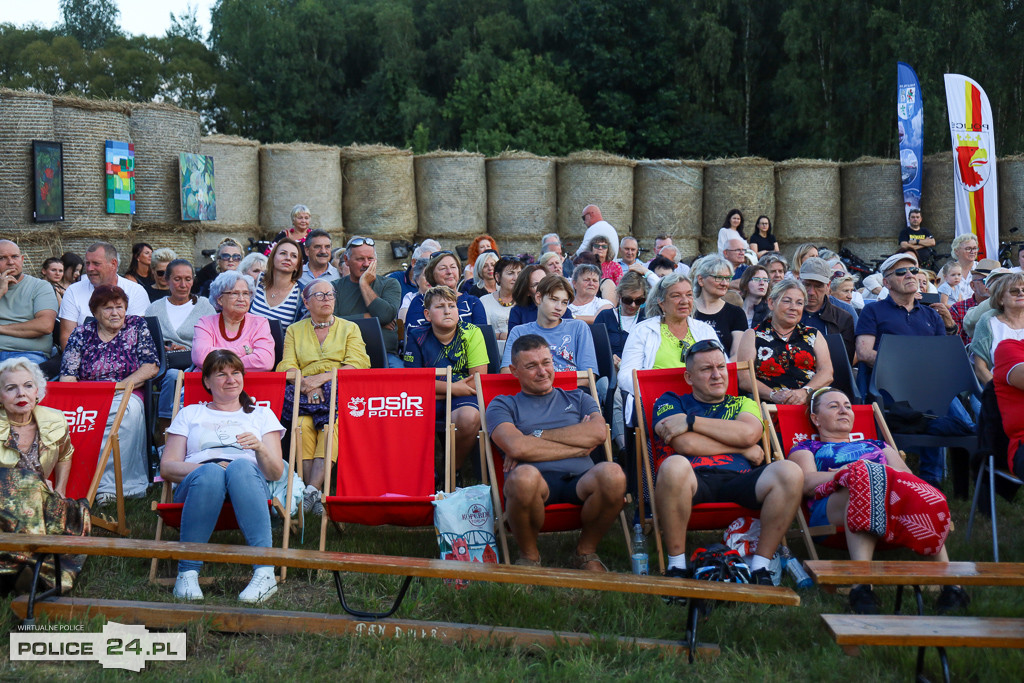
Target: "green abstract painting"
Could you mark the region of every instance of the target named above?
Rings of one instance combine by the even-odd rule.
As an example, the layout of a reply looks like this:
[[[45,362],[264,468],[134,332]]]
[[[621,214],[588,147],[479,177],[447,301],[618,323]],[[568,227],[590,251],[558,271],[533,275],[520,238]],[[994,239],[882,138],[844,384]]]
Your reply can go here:
[[[183,221],[206,220],[216,220],[216,204],[214,182],[214,160],[212,156],[187,153],[181,153],[179,161],[180,166],[181,200],[181,216]]]

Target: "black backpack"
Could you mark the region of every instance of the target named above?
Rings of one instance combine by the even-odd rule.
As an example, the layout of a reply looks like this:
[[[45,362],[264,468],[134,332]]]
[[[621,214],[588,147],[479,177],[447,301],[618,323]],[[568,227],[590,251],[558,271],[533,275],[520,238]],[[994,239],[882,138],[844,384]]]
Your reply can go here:
[[[692,555],[690,561],[694,579],[736,583],[752,583],[749,568],[737,551],[719,543],[706,547],[697,548]]]

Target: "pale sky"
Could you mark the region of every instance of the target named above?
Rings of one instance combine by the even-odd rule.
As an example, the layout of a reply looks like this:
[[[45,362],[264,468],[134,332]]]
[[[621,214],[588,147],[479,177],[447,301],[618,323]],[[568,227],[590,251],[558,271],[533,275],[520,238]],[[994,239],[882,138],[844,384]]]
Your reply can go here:
[[[117,0],[122,30],[132,35],[144,34],[157,36],[163,35],[170,25],[170,12],[178,16],[187,14],[189,4],[198,8],[197,17],[205,37],[208,37],[210,26],[210,10],[216,0]],[[0,23],[12,23],[19,26],[36,23],[48,28],[60,22],[61,18],[58,0],[0,0]]]

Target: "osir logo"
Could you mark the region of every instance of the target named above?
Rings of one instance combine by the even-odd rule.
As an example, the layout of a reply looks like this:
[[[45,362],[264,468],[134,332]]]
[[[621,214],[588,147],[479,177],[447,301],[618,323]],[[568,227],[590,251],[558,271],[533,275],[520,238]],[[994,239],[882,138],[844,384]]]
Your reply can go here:
[[[80,405],[75,411],[62,411],[68,423],[70,433],[82,433],[90,431],[96,427],[96,419],[98,416],[98,411],[85,410]]]
[[[348,403],[348,408],[351,416],[356,417],[361,417],[365,412],[365,399],[361,397],[352,397]]]
[[[397,396],[353,397],[349,399],[348,406],[350,415],[354,417],[412,417],[423,417],[422,397],[416,396],[409,396],[405,391]]]

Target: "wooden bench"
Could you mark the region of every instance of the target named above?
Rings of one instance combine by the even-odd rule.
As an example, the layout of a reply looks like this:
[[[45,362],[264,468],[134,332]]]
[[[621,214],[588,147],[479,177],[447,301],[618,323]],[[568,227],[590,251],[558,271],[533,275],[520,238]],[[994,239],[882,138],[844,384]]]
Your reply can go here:
[[[687,652],[692,662],[695,653],[714,657],[718,646],[696,646],[696,623],[700,605],[707,600],[795,606],[800,604],[800,597],[788,587],[745,585],[616,573],[601,573],[555,568],[539,568],[350,553],[114,538],[0,534],[0,551],[22,551],[38,555],[37,569],[48,555],[77,554],[237,564],[263,564],[333,572],[341,607],[352,617],[299,612],[286,612],[240,608],[228,609],[170,603],[147,603],[63,598],[44,594],[37,598],[34,585],[31,593],[11,604],[18,616],[31,621],[36,611],[65,618],[97,612],[162,628],[177,626],[193,618],[211,617],[216,627],[230,630],[281,633],[289,622],[294,630],[308,630],[318,624],[332,632],[372,633],[383,636],[414,632],[455,639],[493,637],[545,643],[551,639],[583,642],[591,638],[582,634],[556,634],[526,629],[502,629],[489,626],[391,620],[413,577],[470,580],[687,598],[689,603],[686,642],[629,638],[624,640],[642,647],[664,647]],[[406,577],[389,611],[370,614],[350,608],[345,599],[340,572],[353,572]]]
[[[1024,564],[1000,563],[905,561],[807,561],[807,570],[818,583],[827,586],[865,584],[898,586],[895,615],[849,615],[823,614],[822,618],[834,638],[847,654],[856,655],[860,645],[918,646],[917,679],[923,679],[925,647],[934,647],[938,649],[944,680],[949,681],[950,674],[945,647],[975,647],[1024,648],[1024,619],[969,617],[946,617],[924,616],[920,585],[951,585],[1024,587]],[[904,585],[913,585],[918,605],[918,616],[899,616],[901,594]]]

